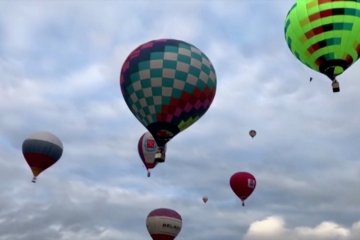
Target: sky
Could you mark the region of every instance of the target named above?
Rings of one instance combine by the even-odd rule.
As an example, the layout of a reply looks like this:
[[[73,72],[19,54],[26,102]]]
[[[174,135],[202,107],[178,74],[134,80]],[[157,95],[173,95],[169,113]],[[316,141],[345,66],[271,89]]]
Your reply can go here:
[[[128,0],[63,0],[41,1],[1,0],[0,8],[0,240],[136,240],[151,239],[144,224],[150,210],[163,207],[174,209],[182,216],[184,226],[176,239],[217,240],[360,240],[360,163],[358,155],[360,147],[360,113],[358,105],[360,101],[358,75],[360,66],[357,62],[339,77],[341,92],[333,94],[328,78],[302,65],[292,54],[286,44],[283,29],[286,15],[294,0],[156,0],[150,1]],[[166,162],[156,166],[149,179],[137,151],[137,141],[146,130],[131,113],[122,96],[119,83],[120,69],[128,54],[142,43],[159,38],[171,38],[186,41],[201,49],[211,60],[217,74],[217,91],[212,105],[203,117],[168,143]],[[32,174],[22,155],[21,144],[28,136],[36,131],[49,131],[59,137],[65,146],[61,160],[40,175],[36,184],[31,183]],[[257,179],[256,189],[243,206],[229,186],[230,175],[240,171],[250,171]],[[253,139],[247,134],[251,128],[257,130],[257,136]],[[209,199],[205,205],[201,200],[205,194]]]

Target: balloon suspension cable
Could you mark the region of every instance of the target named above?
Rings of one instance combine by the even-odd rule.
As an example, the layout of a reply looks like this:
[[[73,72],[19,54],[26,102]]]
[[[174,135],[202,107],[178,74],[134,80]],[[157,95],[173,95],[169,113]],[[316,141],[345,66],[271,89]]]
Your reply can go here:
[[[36,183],[36,176],[33,176],[32,181],[34,183]]]
[[[151,175],[151,174],[149,170],[147,170],[147,177],[150,177]]]

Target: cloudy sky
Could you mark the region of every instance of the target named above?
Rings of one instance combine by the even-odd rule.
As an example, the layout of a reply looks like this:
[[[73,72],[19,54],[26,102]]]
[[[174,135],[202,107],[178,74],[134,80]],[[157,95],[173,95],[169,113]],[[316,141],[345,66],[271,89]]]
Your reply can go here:
[[[360,69],[358,62],[340,76],[341,92],[334,94],[327,78],[303,66],[291,53],[285,43],[283,29],[285,16],[295,0],[155,0],[151,1],[129,0],[66,0],[38,1],[2,0],[0,4],[0,230],[0,240],[141,240],[150,238],[145,226],[146,215],[152,210],[161,207],[172,208],[182,215],[183,227],[177,239],[216,240],[360,240],[360,161],[358,155],[360,148],[360,84],[357,73]],[[207,113],[197,122],[169,142],[166,162],[157,166],[149,179],[137,152],[137,141],[146,130],[130,112],[121,94],[119,83],[120,68],[128,54],[141,43],[160,38],[175,38],[191,43],[203,51],[213,63],[217,76],[217,92],[213,103]],[[52,132],[60,138],[65,146],[63,156],[55,165],[41,174],[36,184],[31,183],[32,174],[22,155],[21,144],[30,133],[43,130]],[[238,171],[249,171],[257,178],[257,188],[243,207],[229,186],[229,176]],[[253,140],[248,135],[249,129],[256,129],[258,134]],[[205,194],[210,198],[206,205],[201,199]],[[309,76],[315,78],[310,84]]]

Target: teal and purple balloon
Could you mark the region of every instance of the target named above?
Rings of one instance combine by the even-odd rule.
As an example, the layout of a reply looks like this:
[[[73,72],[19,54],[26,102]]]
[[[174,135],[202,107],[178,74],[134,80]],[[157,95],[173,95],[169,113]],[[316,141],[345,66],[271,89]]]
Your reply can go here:
[[[152,135],[160,147],[164,147],[167,142],[177,134],[184,130],[198,120],[209,108],[214,98],[216,90],[216,75],[214,67],[207,56],[196,47],[183,41],[171,39],[160,39],[148,42],[141,45],[131,52],[125,61],[122,67],[120,77],[120,84],[122,93],[126,103],[133,114],[148,130]]]

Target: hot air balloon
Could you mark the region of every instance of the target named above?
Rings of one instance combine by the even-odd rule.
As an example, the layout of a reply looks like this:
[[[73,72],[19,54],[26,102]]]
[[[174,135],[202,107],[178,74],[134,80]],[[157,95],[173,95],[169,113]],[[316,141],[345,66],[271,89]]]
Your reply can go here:
[[[207,196],[203,196],[202,199],[204,203],[207,203],[208,199],[208,197]]]
[[[360,48],[360,20],[359,15],[360,7],[360,3],[356,1],[338,0],[317,1],[311,0],[298,0],[289,11],[286,18],[284,31],[287,43],[292,53],[304,64],[312,69],[325,75],[332,80],[333,93],[340,91],[339,84],[335,77],[341,74],[355,62],[359,58]]]
[[[150,173],[149,169],[150,169],[154,168],[157,164],[158,162],[155,158],[155,154],[157,153],[158,149],[156,142],[150,132],[145,132],[140,138],[138,142],[138,151],[139,155],[145,166],[148,172],[147,176],[150,177]],[[163,153],[165,155],[166,149],[166,144]],[[161,159],[165,159],[165,157],[166,156],[162,156]]]
[[[249,133],[249,134],[253,139],[256,135],[256,131],[254,130],[250,130]]]
[[[237,172],[232,175],[230,179],[230,185],[234,193],[241,199],[243,207],[245,205],[244,201],[251,195],[254,190],[256,186],[256,180],[254,176],[250,173],[246,172]]]
[[[147,229],[153,240],[173,240],[179,233],[181,229],[182,225],[182,219],[179,213],[173,210],[165,208],[161,208],[151,211],[148,215],[146,221],[146,225]]]
[[[207,56],[196,47],[183,41],[171,39],[160,39],[147,42],[136,48],[127,58],[122,67],[120,77],[120,83],[122,94],[127,105],[136,118],[145,126],[155,139],[159,147],[159,156],[167,142],[177,134],[184,130],[198,120],[209,108],[214,98],[216,90],[216,76],[214,68]]]
[[[36,179],[39,174],[46,169],[51,166],[60,159],[63,151],[63,145],[59,138],[52,134],[48,132],[36,132],[31,135],[25,139],[22,145],[22,150],[24,157],[31,169],[33,174],[33,178],[32,182],[36,183]]]

